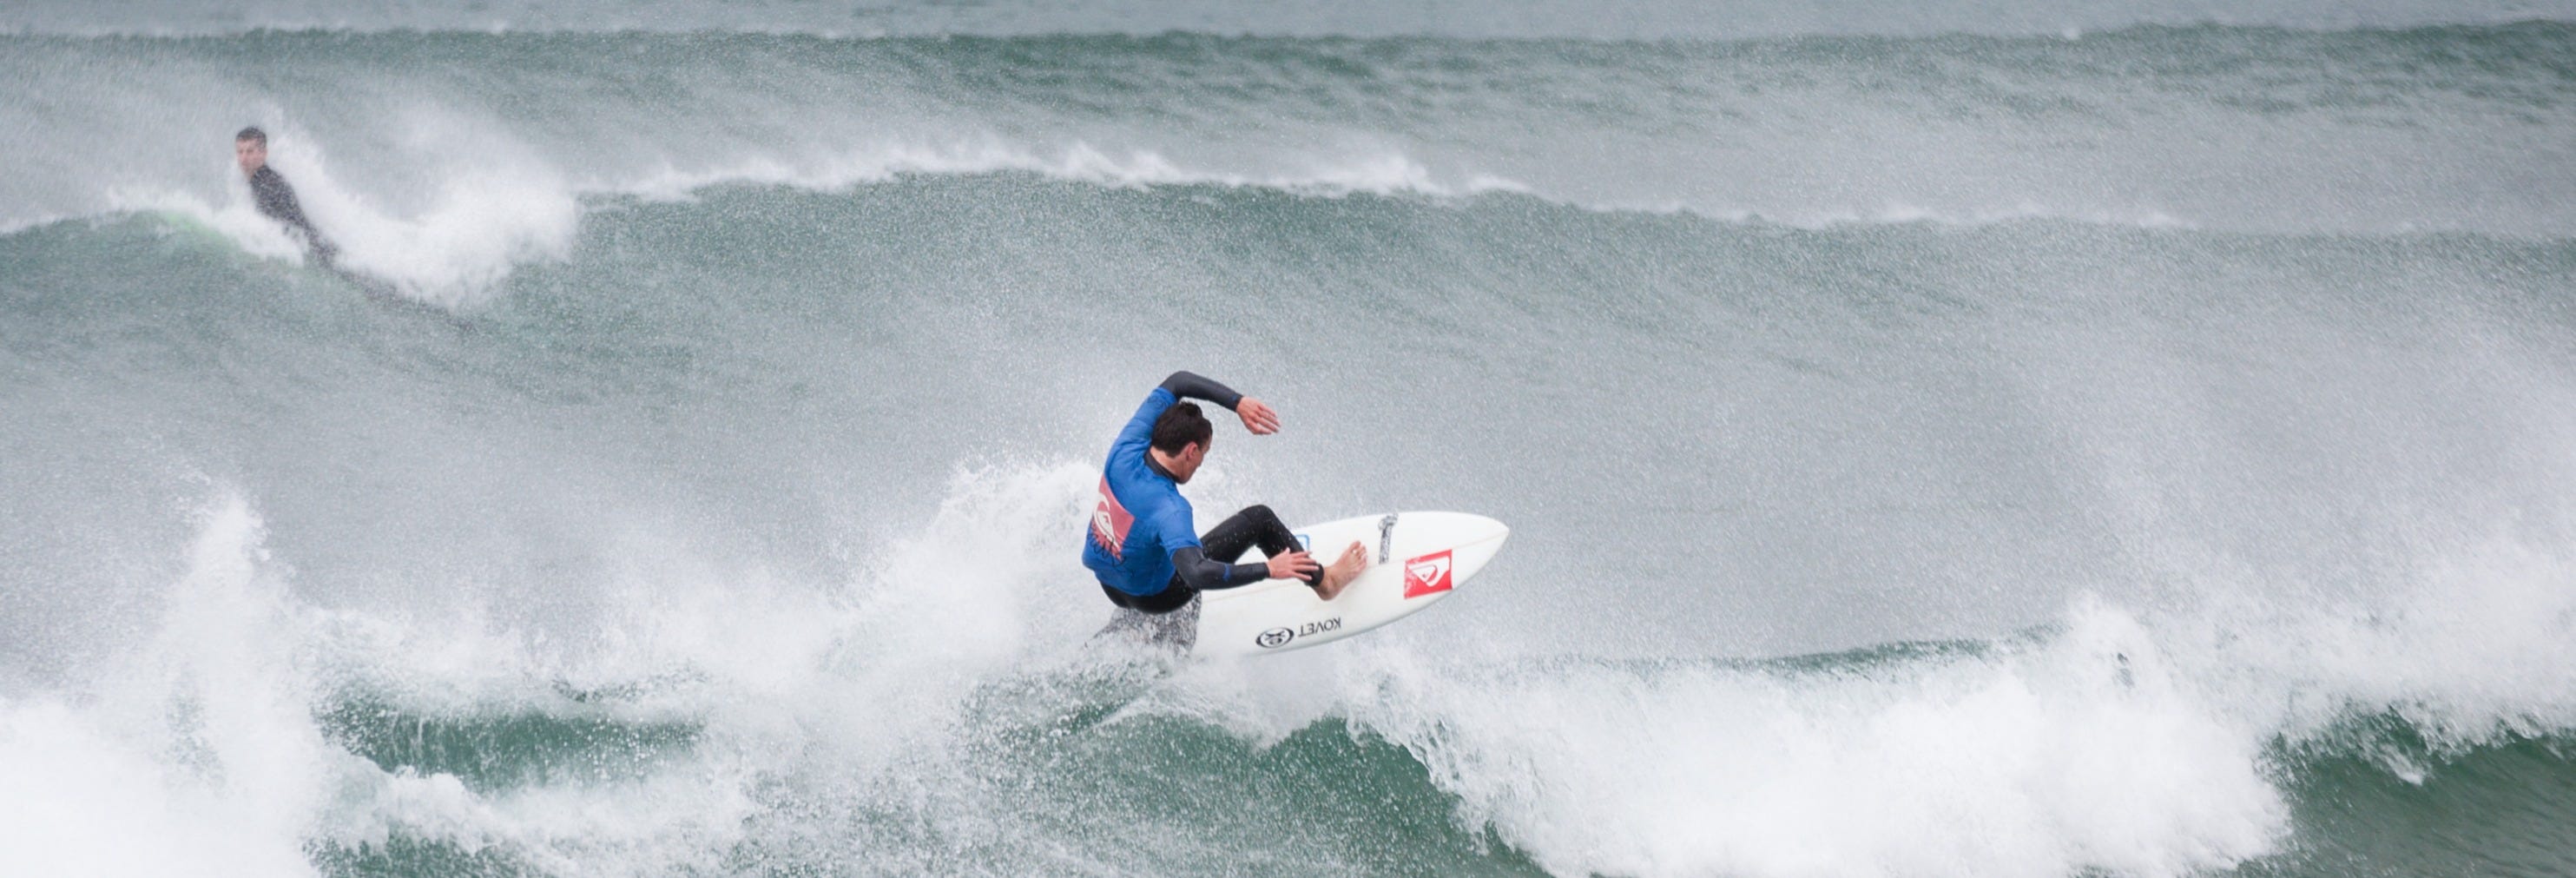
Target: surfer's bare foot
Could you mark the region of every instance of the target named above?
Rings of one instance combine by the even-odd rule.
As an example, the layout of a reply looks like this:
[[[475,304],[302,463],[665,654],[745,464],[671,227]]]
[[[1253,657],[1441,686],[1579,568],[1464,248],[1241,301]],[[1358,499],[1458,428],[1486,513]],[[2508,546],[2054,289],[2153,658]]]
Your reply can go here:
[[[1324,569],[1321,582],[1315,586],[1316,593],[1323,600],[1332,600],[1367,567],[1368,553],[1361,543],[1354,541],[1334,563]]]

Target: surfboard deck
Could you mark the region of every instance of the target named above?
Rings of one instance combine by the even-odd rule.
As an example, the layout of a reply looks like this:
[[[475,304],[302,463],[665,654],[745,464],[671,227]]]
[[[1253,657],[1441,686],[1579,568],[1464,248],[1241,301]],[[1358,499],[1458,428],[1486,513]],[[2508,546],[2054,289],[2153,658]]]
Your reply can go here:
[[[1318,562],[1331,563],[1355,540],[1370,552],[1370,563],[1363,573],[1332,601],[1322,601],[1300,580],[1273,580],[1240,588],[1201,593],[1192,655],[1216,657],[1270,654],[1325,644],[1355,636],[1403,618],[1444,600],[1494,558],[1509,535],[1509,527],[1496,520],[1471,513],[1423,511],[1354,517],[1293,529]],[[1255,549],[1243,561],[1267,558]]]

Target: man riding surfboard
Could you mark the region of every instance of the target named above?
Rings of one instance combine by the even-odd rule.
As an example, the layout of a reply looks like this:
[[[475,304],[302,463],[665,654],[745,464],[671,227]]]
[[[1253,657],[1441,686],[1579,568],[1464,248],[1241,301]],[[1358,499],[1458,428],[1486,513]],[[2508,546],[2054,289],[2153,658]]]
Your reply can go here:
[[[1185,370],[1174,373],[1152,391],[1114,441],[1100,483],[1083,557],[1113,604],[1142,613],[1161,616],[1190,605],[1199,591],[1240,587],[1269,579],[1303,579],[1322,600],[1330,600],[1367,566],[1367,550],[1356,540],[1328,567],[1313,559],[1279,518],[1265,505],[1247,507],[1199,537],[1189,502],[1177,491],[1204,463],[1214,430],[1191,399],[1206,400],[1234,411],[1253,435],[1275,434],[1281,422],[1268,405]],[[1233,561],[1257,545],[1269,557],[1265,564],[1237,564]]]

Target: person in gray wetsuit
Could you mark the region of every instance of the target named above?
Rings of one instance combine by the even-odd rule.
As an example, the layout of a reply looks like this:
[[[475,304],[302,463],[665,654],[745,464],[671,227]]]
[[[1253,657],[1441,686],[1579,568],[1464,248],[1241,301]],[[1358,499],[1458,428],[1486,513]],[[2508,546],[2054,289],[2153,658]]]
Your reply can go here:
[[[319,267],[336,271],[334,262],[338,248],[317,230],[304,213],[292,188],[280,173],[267,165],[267,135],[258,127],[246,127],[237,133],[235,142],[236,158],[252,189],[256,206],[261,214],[285,224],[302,242]]]

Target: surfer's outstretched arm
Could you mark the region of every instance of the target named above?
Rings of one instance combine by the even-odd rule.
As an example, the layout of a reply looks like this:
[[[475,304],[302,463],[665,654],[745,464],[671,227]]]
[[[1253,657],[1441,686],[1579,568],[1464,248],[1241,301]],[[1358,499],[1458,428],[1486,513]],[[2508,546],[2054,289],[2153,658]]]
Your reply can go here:
[[[1277,432],[1280,423],[1276,412],[1260,400],[1241,394],[1215,381],[1188,371],[1171,373],[1160,386],[1178,398],[1207,400],[1237,413],[1248,431],[1256,435],[1267,435]]]
[[[1243,396],[1223,384],[1190,371],[1175,371],[1161,383],[1160,387],[1183,399],[1198,399],[1212,402],[1232,410]]]

